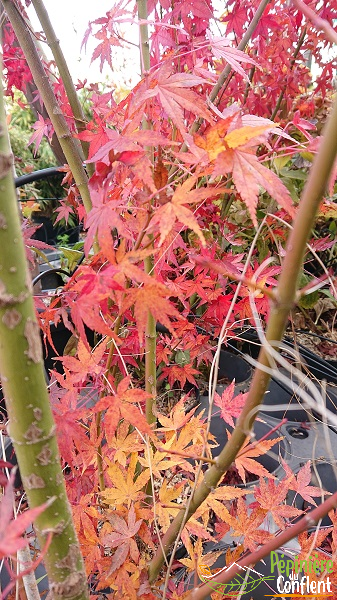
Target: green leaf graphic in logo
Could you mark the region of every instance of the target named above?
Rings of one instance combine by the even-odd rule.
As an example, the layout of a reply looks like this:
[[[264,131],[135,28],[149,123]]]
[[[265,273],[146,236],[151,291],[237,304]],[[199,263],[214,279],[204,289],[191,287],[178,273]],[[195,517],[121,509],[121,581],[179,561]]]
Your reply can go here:
[[[239,592],[250,593],[254,590],[264,581],[273,580],[275,579],[274,575],[265,576],[261,576],[257,573],[247,575],[247,571],[243,574],[238,574],[228,583],[219,583],[212,578],[211,580],[204,574],[199,572],[199,576],[202,581],[214,591],[229,596],[236,596]],[[217,578],[215,574],[213,578]]]

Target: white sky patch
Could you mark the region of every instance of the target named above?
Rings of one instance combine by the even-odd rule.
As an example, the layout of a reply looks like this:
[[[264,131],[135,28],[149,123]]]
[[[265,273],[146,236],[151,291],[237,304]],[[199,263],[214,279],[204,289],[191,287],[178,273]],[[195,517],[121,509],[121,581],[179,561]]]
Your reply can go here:
[[[91,57],[95,48],[101,41],[90,37],[86,49],[80,47],[89,22],[101,17],[104,17],[114,4],[114,0],[100,0],[96,2],[89,0],[43,0],[64,54],[71,74],[75,82],[87,79],[89,83],[101,82],[105,81],[113,87],[120,87],[126,83],[128,87],[132,87],[139,79],[140,73],[138,48],[134,46],[127,48],[117,48],[113,60],[115,67],[113,73],[107,63],[105,63],[102,74],[99,69],[100,63],[99,59],[91,63]],[[37,32],[42,30],[32,4],[27,11],[33,27]],[[138,37],[137,30],[130,31],[130,25],[121,26],[125,31],[125,39],[129,39],[134,43],[138,43]],[[52,56],[48,47],[45,43],[43,46],[47,56]]]

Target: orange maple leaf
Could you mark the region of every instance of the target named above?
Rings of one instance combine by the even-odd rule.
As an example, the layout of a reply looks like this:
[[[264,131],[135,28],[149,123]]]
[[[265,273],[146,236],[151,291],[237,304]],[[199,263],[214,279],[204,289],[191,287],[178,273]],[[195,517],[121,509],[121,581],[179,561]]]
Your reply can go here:
[[[245,550],[247,548],[251,551],[255,550],[257,545],[265,543],[273,534],[259,528],[263,521],[266,515],[266,511],[261,508],[255,508],[251,511],[247,507],[243,499],[239,498],[237,502],[237,514],[235,518],[230,516],[230,521],[228,521],[233,529],[232,536],[242,538]]]
[[[207,151],[210,161],[214,163],[213,176],[222,176],[231,171],[234,184],[242,199],[246,204],[253,222],[257,227],[256,210],[261,187],[265,190],[293,217],[295,213],[290,193],[274,172],[263,165],[253,151],[253,146],[257,147],[261,140],[266,139],[267,135],[275,126],[270,122],[254,126],[243,126],[229,130],[233,122],[237,117],[237,113],[233,113],[214,126],[209,128],[204,137],[195,136],[195,144]]]
[[[292,506],[285,505],[284,502],[289,491],[289,480],[285,479],[277,483],[273,480],[269,478],[267,482],[261,477],[259,487],[256,488],[254,494],[256,500],[259,506],[266,511],[270,512],[276,524],[283,530],[285,526],[285,518],[290,518],[298,516],[302,514],[302,511]],[[255,507],[256,503],[253,504]]]
[[[134,304],[134,312],[136,320],[140,343],[142,343],[147,323],[149,313],[151,313],[155,320],[165,326],[175,335],[169,316],[179,319],[180,315],[177,310],[167,298],[171,293],[163,284],[152,282],[141,287],[128,289],[125,294],[122,311],[125,311]]]
[[[313,497],[322,497],[322,494],[326,495],[330,495],[330,493],[318,487],[309,485],[312,478],[311,464],[309,460],[298,472],[296,476],[292,472],[289,467],[283,459],[282,464],[288,477],[289,481],[289,489],[293,490],[297,493],[301,495],[304,500],[311,504],[316,505],[315,500],[314,502]]]
[[[240,476],[244,482],[246,481],[245,472],[253,473],[261,477],[266,477],[273,478],[273,476],[259,463],[254,459],[266,453],[277,443],[283,439],[282,437],[260,441],[256,444],[249,444],[249,438],[247,438],[239,454],[235,460],[235,465],[238,470]],[[232,436],[228,433],[229,438]]]
[[[197,182],[198,178],[194,175],[189,177],[183,184],[177,186],[173,195],[171,201],[158,208],[151,221],[149,230],[155,230],[159,225],[160,233],[159,247],[161,246],[173,228],[176,220],[194,231],[200,239],[203,246],[205,246],[206,242],[201,229],[192,211],[184,205],[187,204],[195,204],[211,196],[219,195],[224,188],[204,187],[193,189]]]
[[[128,512],[127,521],[116,514],[112,514],[109,519],[113,531],[111,533],[107,533],[103,538],[103,545],[109,548],[116,548],[116,549],[112,557],[111,565],[109,571],[109,575],[111,574],[123,565],[129,555],[132,560],[137,563],[139,559],[139,552],[136,541],[132,538],[137,534],[142,523],[141,519],[137,520],[133,504]]]

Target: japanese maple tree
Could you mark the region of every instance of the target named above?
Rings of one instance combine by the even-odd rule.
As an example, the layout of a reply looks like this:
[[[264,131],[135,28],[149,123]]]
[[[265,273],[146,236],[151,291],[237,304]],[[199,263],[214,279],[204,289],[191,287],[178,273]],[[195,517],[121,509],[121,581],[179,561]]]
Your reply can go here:
[[[24,5],[18,0],[1,0],[9,20],[4,26],[3,49],[7,94],[18,88],[25,93],[32,76],[49,114],[48,121],[40,114],[30,140],[38,146],[43,135],[57,134],[67,161],[64,180],[69,192],[58,211],[60,218],[75,214],[84,227],[84,258],[46,308],[37,298],[39,324],[44,337],[52,344],[51,324],[62,321],[73,337],[52,374],[49,395],[55,421],[48,415],[49,433],[57,429],[61,463],[53,446],[53,476],[61,486],[61,465],[74,522],[64,504],[50,530],[52,538],[46,557],[52,598],[86,598],[85,576],[93,593],[109,587],[112,598],[144,599],[184,597],[188,592],[180,584],[175,592],[168,582],[178,565],[193,573],[199,561],[212,565],[218,556],[205,556],[204,542],[228,533],[241,543],[237,560],[265,545],[266,555],[274,538],[265,525],[270,518],[283,533],[303,511],[286,504],[289,489],[314,503],[320,490],[310,485],[310,464],[303,467],[295,479],[286,467],[283,482],[277,482],[255,459],[271,449],[280,438],[251,442],[248,435],[269,380],[272,361],[268,346],[281,339],[297,295],[297,283],[315,216],[328,180],[333,193],[334,179],[336,107],[324,137],[314,130],[315,103],[331,91],[334,59],[323,58],[321,47],[331,44],[295,3],[261,0],[229,0],[218,16],[210,0],[116,1],[110,11],[89,25],[83,43],[91,36],[97,41],[92,60],[113,68],[113,51],[132,42],[121,32],[127,23],[139,25],[140,80],[118,104],[111,91],[101,94],[98,86],[90,86],[91,117],[84,115],[56,42],[56,38],[41,0],[32,0],[49,44],[54,50],[55,64],[48,65],[59,77],[49,77],[27,25]],[[10,287],[12,279],[0,281],[1,337],[0,370],[7,403],[19,465],[24,470],[24,486],[33,511],[47,500],[48,487],[43,478],[52,450],[42,445],[31,456],[26,446],[40,444],[49,436],[43,420],[42,399],[47,402],[39,340],[30,341],[36,321],[19,310],[29,296],[23,261],[14,292]],[[234,395],[234,381],[214,402],[224,423],[235,428],[216,460],[211,456],[215,441],[209,430],[209,416],[188,405],[192,389],[211,365],[218,335],[225,344],[245,322],[266,326],[266,341],[258,358],[263,368],[256,369],[249,394]],[[16,430],[23,399],[10,383],[13,366],[6,355],[6,343],[15,344],[15,335],[21,335],[22,362],[27,355],[34,364],[42,400],[23,430]],[[307,154],[317,155],[299,204],[282,168]],[[223,477],[233,463],[244,483],[248,472],[261,480],[250,490],[255,497],[251,508],[245,504],[243,488],[223,484]],[[337,16],[336,3],[314,1],[311,9],[329,26]],[[232,214],[241,210],[254,236],[250,245]],[[58,559],[56,549],[67,520],[72,542]],[[0,240],[7,230],[6,203],[0,204]],[[314,83],[308,64],[309,52],[322,70]],[[189,556],[179,560],[176,549],[180,537]],[[262,237],[270,244],[262,259],[257,244]],[[72,526],[76,530],[85,565],[85,575]],[[23,337],[19,332],[24,320],[30,324]],[[207,590],[198,589],[198,598],[207,597]],[[89,343],[88,329],[93,332],[94,344]],[[48,533],[45,521],[40,539]],[[0,176],[9,174],[5,163]],[[289,236],[287,226],[293,223],[293,231]],[[336,498],[327,500],[330,510]],[[22,259],[13,254],[7,261]]]

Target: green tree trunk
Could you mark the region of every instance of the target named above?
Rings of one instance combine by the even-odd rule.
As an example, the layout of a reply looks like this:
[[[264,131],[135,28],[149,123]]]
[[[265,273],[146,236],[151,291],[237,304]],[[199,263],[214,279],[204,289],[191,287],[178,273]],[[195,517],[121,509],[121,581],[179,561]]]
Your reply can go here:
[[[9,432],[16,451],[20,472],[30,507],[39,506],[54,496],[54,501],[36,520],[35,525],[41,549],[48,538],[52,537],[45,559],[52,600],[85,600],[89,598],[85,573],[79,545],[73,524],[71,510],[67,499],[58,450],[54,422],[45,381],[41,339],[33,302],[31,284],[20,227],[20,220],[12,173],[13,160],[8,141],[2,89],[0,89],[0,296],[0,373],[9,419]]]

